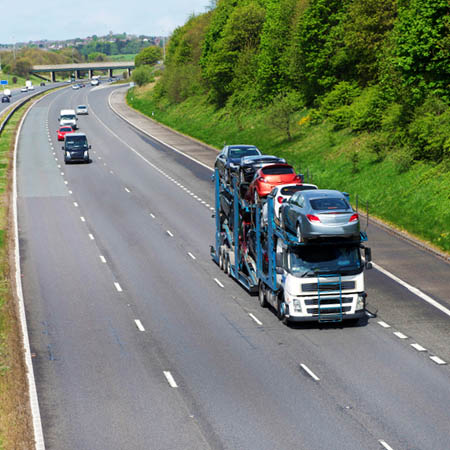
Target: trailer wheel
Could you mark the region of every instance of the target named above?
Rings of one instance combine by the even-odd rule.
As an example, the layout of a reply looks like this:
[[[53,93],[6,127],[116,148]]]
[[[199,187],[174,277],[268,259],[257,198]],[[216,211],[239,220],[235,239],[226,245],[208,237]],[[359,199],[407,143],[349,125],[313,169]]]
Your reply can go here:
[[[266,308],[267,306],[266,294],[265,291],[264,286],[262,282],[260,282],[259,285],[259,290],[258,294],[260,306],[263,308]]]
[[[226,273],[227,273],[230,278],[231,276],[231,265],[229,257],[227,255],[226,262]]]
[[[286,325],[288,324],[288,320],[285,315],[285,311],[283,309],[283,303],[282,297],[281,299],[279,295],[277,302],[277,317],[282,323]]]
[[[226,273],[228,273],[228,265],[229,263],[227,254],[225,252],[223,259],[223,271]]]

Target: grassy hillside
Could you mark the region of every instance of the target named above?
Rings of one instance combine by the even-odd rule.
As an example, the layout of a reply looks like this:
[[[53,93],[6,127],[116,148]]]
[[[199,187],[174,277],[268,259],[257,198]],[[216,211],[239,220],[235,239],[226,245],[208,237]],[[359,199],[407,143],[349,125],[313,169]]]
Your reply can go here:
[[[207,95],[193,96],[178,104],[172,104],[166,100],[155,100],[151,89],[143,88],[132,89],[128,95],[128,104],[150,116],[154,113],[155,119],[171,127],[219,148],[226,143],[249,143],[257,145],[263,152],[284,157],[311,181],[323,188],[331,188],[349,192],[354,203],[358,193],[360,205],[368,201],[370,213],[433,244],[444,251],[450,252],[450,171],[446,162],[439,164],[421,161],[413,165],[407,170],[402,170],[402,161],[396,153],[388,154],[381,158],[369,143],[373,137],[368,133],[354,134],[349,129],[335,130],[329,119],[313,125],[310,110],[304,109],[295,113],[292,122],[292,140],[288,140],[285,131],[275,125],[274,111],[269,109],[234,111],[216,108],[208,102]]]

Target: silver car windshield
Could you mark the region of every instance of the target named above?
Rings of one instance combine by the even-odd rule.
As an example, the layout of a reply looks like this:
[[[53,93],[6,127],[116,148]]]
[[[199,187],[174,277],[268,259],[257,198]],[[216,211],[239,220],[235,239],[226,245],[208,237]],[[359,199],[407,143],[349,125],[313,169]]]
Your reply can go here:
[[[362,267],[359,247],[353,246],[343,246],[327,245],[321,246],[315,245],[309,246],[299,247],[289,253],[289,270],[294,276],[301,277],[315,277],[316,273],[325,274],[355,274],[362,271]]]

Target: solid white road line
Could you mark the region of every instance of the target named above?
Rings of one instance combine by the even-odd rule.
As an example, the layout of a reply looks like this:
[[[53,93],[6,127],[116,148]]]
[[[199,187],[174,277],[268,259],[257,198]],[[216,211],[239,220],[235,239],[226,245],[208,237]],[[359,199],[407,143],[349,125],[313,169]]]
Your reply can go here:
[[[177,388],[178,386],[173,377],[170,371],[163,371],[164,375],[166,378],[169,384],[172,388]]]
[[[389,272],[378,265],[372,261],[373,268],[374,267],[381,272],[407,289],[425,301],[438,309],[450,317],[450,310],[439,303],[435,300],[418,289],[412,286],[408,283],[402,280]]]
[[[222,288],[224,288],[224,285],[216,278],[214,278],[214,281]]]
[[[434,362],[439,365],[445,365],[447,364],[446,361],[445,361],[440,358],[436,356],[430,356],[430,359]]]
[[[305,364],[300,364],[300,367],[309,375],[316,381],[320,381],[320,378],[315,375]]]
[[[188,252],[188,255],[194,260],[196,260],[195,254],[194,256],[191,252]]]
[[[395,450],[390,446],[383,440],[379,440],[378,442],[379,442],[381,446],[382,446],[387,450]]]
[[[418,351],[421,352],[426,351],[426,349],[424,347],[417,343],[414,343],[410,345]]]
[[[92,240],[94,240],[95,239],[93,235],[91,234],[89,234],[89,238]]]
[[[393,334],[400,339],[406,339],[409,337],[400,332],[394,332]]]
[[[261,321],[255,317],[252,313],[249,313],[249,315],[257,324],[261,326],[262,325],[263,325]]]
[[[385,322],[381,321],[378,321],[378,324],[384,328],[390,328],[390,325]]]
[[[114,282],[115,287],[118,292],[122,292],[123,291],[119,283],[118,282]]]
[[[106,260],[104,256],[102,255],[99,256],[99,257],[102,262],[102,263],[106,263]]]
[[[136,325],[140,332],[141,330],[141,332],[145,331],[145,329],[140,320],[138,319],[136,319],[135,322]]]
[[[170,237],[174,237],[173,233],[169,230],[166,230],[166,232]]]

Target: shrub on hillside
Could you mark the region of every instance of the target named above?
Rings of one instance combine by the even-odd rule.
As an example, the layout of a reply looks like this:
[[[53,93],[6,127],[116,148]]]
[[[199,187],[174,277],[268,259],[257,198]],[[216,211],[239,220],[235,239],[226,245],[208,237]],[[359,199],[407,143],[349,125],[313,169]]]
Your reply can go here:
[[[152,73],[152,69],[148,66],[140,66],[135,69],[132,73],[132,78],[135,83],[139,86],[142,86],[152,81],[153,81],[154,78]]]
[[[342,106],[349,105],[353,102],[353,100],[361,94],[361,90],[358,86],[356,82],[351,82],[343,81],[334,86],[333,90],[331,91],[323,97],[320,103],[320,107],[323,112],[327,113]]]

